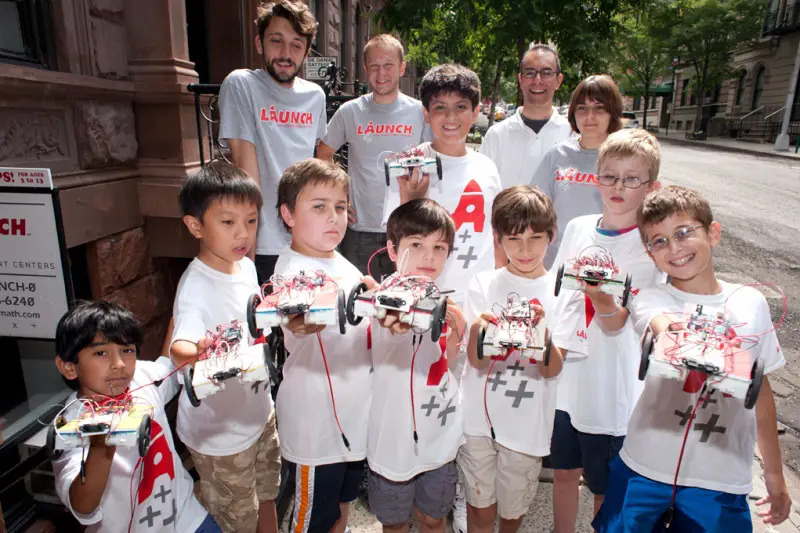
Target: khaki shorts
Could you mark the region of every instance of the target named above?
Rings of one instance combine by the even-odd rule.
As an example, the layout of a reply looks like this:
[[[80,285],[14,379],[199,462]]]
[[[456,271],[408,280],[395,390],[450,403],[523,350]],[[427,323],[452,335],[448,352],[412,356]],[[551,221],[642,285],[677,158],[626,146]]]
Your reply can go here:
[[[526,514],[535,497],[542,459],[513,451],[498,444],[489,437],[467,436],[465,442],[459,450],[456,462],[463,476],[467,503],[475,508],[486,508],[497,502],[499,517],[510,520],[514,520]]]
[[[275,415],[273,411],[258,441],[242,452],[229,456],[208,456],[189,449],[195,466],[200,477],[199,486],[199,497],[201,502],[218,523],[224,533],[251,533],[257,530],[259,503],[274,500],[279,492],[281,464],[279,441],[276,428]]]

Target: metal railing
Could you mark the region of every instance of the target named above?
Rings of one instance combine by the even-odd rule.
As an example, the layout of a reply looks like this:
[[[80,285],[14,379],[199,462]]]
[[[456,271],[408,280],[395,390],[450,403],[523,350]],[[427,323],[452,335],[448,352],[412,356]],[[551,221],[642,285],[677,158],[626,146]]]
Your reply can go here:
[[[206,162],[204,150],[204,135],[203,120],[207,128],[205,128],[208,141],[209,161],[219,157],[229,162],[222,147],[219,142],[218,136],[219,120],[220,122],[218,102],[221,84],[189,84],[186,89],[194,94],[194,100],[199,152],[201,166],[204,166]],[[209,96],[205,102],[201,102],[201,96]]]

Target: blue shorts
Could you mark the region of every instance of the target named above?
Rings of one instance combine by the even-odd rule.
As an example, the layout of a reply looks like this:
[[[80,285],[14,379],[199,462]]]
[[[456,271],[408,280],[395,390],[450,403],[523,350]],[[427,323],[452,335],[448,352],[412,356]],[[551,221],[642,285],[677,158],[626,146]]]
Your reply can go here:
[[[209,513],[200,525],[195,531],[195,533],[222,533],[221,529],[213,517]]]
[[[667,532],[676,533],[712,533],[716,532],[733,533],[751,533],[753,529],[746,495],[726,493],[693,487],[679,486],[676,495],[674,516],[670,528],[665,531],[664,518],[671,502],[672,485],[648,479],[631,470],[620,458],[616,458],[611,464],[608,486],[602,506],[592,525],[598,533],[612,532],[617,533]]]
[[[610,461],[617,457],[624,440],[624,436],[615,436],[585,433],[577,430],[571,423],[570,415],[566,411],[556,410],[555,414],[554,427],[551,443],[551,454],[543,466],[562,470],[582,468],[584,478],[590,491],[596,495],[604,495],[607,484],[609,465]]]
[[[358,497],[363,473],[366,461],[336,463],[317,466],[301,465],[284,460],[295,477],[295,497],[290,531],[301,531],[305,533],[328,533],[341,516],[340,503],[350,503]]]

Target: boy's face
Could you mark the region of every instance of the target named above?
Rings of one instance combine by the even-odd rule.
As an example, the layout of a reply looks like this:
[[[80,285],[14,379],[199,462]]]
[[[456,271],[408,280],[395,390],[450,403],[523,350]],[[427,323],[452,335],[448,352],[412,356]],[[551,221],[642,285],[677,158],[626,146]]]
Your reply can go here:
[[[543,262],[549,244],[551,240],[547,232],[536,232],[530,228],[520,233],[509,235],[502,235],[498,241],[509,259],[508,270],[514,274],[524,277],[537,277],[543,275],[546,271]]]
[[[77,363],[66,362],[57,356],[56,361],[58,369],[64,377],[70,380],[78,379],[80,383],[79,390],[79,397],[90,397],[98,395],[114,397],[123,393],[128,387],[133,377],[135,371],[137,350],[135,345],[120,345],[106,339],[102,333],[97,333],[90,344],[86,346],[78,352]]]
[[[575,121],[581,135],[592,137],[601,137],[609,134],[608,130],[610,122],[610,114],[606,109],[603,103],[593,99],[586,99],[584,103],[578,104],[575,109]]]
[[[457,92],[445,93],[432,96],[429,103],[429,109],[424,109],[425,120],[430,125],[434,139],[433,143],[434,149],[447,155],[462,155],[465,149],[466,138],[472,126],[477,120],[479,113],[480,105],[473,107],[470,100]]]
[[[256,34],[255,43],[258,52],[262,57],[263,66],[273,79],[281,85],[290,87],[302,67],[308,52],[307,47],[308,41],[304,36],[296,32],[288,20],[279,16],[274,16],[264,31],[263,42]]]
[[[619,178],[612,186],[601,185],[599,179],[596,183],[602,199],[604,215],[613,215],[618,218],[625,215],[634,216],[647,194],[658,187],[659,183],[649,178],[649,170],[646,159],[640,155],[630,157],[606,157],[598,167],[598,176],[614,177]],[[624,178],[638,178],[642,184],[636,188],[624,187],[623,182]]]
[[[721,226],[716,222],[712,222],[708,230],[704,229],[701,223],[687,213],[677,213],[670,216],[660,223],[645,226],[644,228],[650,254],[658,268],[679,282],[687,282],[709,275],[713,277],[712,250],[720,242],[721,234]]]
[[[398,272],[404,274],[425,276],[433,280],[437,279],[441,273],[449,256],[450,248],[443,233],[438,231],[427,235],[414,235],[401,238],[397,245],[388,240],[387,246],[390,259],[395,263]]]
[[[255,203],[242,202],[229,198],[219,198],[212,201],[203,216],[202,221],[192,216],[184,216],[184,222],[193,236],[201,240],[201,249],[198,256],[203,262],[219,271],[228,272],[234,263],[244,258],[247,253],[254,244],[258,225],[258,209]]]
[[[284,221],[291,228],[292,240],[292,249],[301,254],[312,257],[332,257],[336,248],[343,238],[347,227],[347,217],[348,197],[344,187],[340,183],[312,183],[303,187],[297,197],[293,211],[285,204],[281,205],[280,211]]]
[[[381,95],[390,95],[398,90],[400,78],[404,75],[406,64],[399,56],[398,50],[378,45],[371,47],[365,59],[365,64],[369,85],[374,94]]]

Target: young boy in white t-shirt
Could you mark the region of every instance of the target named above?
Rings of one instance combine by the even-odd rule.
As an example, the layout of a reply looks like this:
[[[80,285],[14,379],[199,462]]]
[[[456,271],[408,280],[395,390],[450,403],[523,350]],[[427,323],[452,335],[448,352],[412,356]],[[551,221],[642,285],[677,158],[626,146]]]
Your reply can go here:
[[[303,314],[294,317],[283,327],[285,347],[290,354],[283,368],[284,377],[276,399],[282,455],[295,475],[295,496],[291,530],[298,531],[342,533],[346,529],[349,505],[358,495],[367,449],[367,432],[372,380],[370,355],[367,346],[366,323],[348,327],[345,335],[338,328],[306,324]],[[277,193],[279,213],[287,230],[291,233],[291,245],[280,254],[274,272],[285,281],[303,272],[307,275],[320,271],[332,279],[348,296],[353,286],[361,282],[361,273],[336,250],[347,228],[349,177],[338,165],[316,159],[305,159],[288,167],[280,180]]]
[[[516,301],[533,303],[538,312],[538,320],[554,320],[553,276],[548,274],[543,263],[548,246],[556,234],[556,216],[550,199],[536,187],[515,186],[501,192],[495,199],[492,214],[492,226],[496,241],[508,258],[507,267],[477,274],[469,283],[466,307],[467,319],[473,322],[468,348],[469,360],[462,379],[463,423],[466,440],[460,449],[457,462],[465,480],[468,527],[471,531],[493,533],[496,515],[500,515],[500,531],[512,533],[518,529],[534,498],[543,457],[549,455],[556,399],[556,376],[563,365],[558,348],[551,349],[548,365],[513,351],[504,355],[477,359],[479,329],[488,325],[487,319],[495,320],[498,307],[505,308],[511,296]]]
[[[207,344],[206,333],[235,320],[245,325],[248,298],[259,290],[254,263],[245,256],[254,243],[262,199],[257,183],[240,169],[222,161],[215,161],[207,165],[183,184],[179,195],[185,223],[191,234],[200,241],[200,251],[181,276],[174,303],[174,325],[170,353],[176,365],[193,362]],[[203,400],[199,406],[192,406],[187,394],[180,395],[177,423],[177,433],[191,453],[195,467],[200,477],[200,498],[225,532],[277,531],[277,517],[274,501],[278,494],[280,473],[280,452],[268,382],[246,386],[233,382]]]
[[[433,140],[418,147],[433,158],[437,153],[442,163],[442,180],[435,173],[419,175],[416,169],[408,176],[398,178],[387,189],[384,205],[384,224],[395,207],[415,198],[429,197],[444,207],[455,220],[456,242],[438,282],[441,289],[455,291],[449,296],[459,305],[463,305],[467,282],[477,272],[493,269],[495,265],[494,250],[490,220],[493,199],[502,189],[498,172],[493,160],[466,147],[466,138],[480,111],[480,80],[474,72],[460,65],[445,64],[434,67],[427,72],[420,85],[420,93],[426,122],[432,130]]]
[[[444,531],[446,515],[451,508],[456,489],[457,473],[454,460],[462,440],[461,412],[458,383],[450,370],[457,359],[466,325],[462,312],[454,302],[448,300],[446,318],[441,337],[435,343],[428,331],[418,331],[399,321],[397,313],[389,312],[383,320],[372,319],[370,326],[371,353],[374,368],[372,402],[369,421],[368,447],[370,508],[382,524],[385,532],[407,532],[413,508],[424,531]],[[390,215],[387,225],[387,244],[389,256],[396,265],[398,274],[394,274],[385,283],[397,276],[419,276],[424,280],[436,281],[442,271],[453,244],[455,230],[453,220],[444,208],[431,199],[414,199],[400,206]]]
[[[581,473],[594,497],[595,514],[600,507],[607,482],[609,461],[617,455],[627,430],[628,420],[642,387],[637,378],[639,358],[639,339],[629,324],[612,336],[601,327],[600,318],[616,311],[616,298],[586,283],[582,291],[561,289],[557,305],[558,324],[554,327],[554,343],[567,351],[557,393],[557,407],[549,463],[554,469],[554,519],[556,532],[573,531],[578,510],[578,485]],[[611,257],[619,270],[616,276],[623,281],[631,274],[632,284],[628,301],[632,301],[639,290],[655,285],[662,278],[637,235],[636,212],[648,192],[658,187],[660,148],[656,139],[645,131],[629,129],[612,133],[599,148],[597,185],[603,202],[603,213],[574,218],[567,226],[553,268],[566,264],[565,271],[569,272],[575,259],[588,255],[601,261]]]
[[[684,381],[663,377],[650,366],[643,392],[631,416],[628,435],[618,458],[612,462],[606,499],[593,525],[600,532],[622,532],[663,531],[665,526],[676,531],[753,531],[747,497],[752,489],[752,462],[756,440],[763,459],[767,495],[755,503],[766,508],[758,512],[764,523],[776,525],[786,520],[792,503],[785,483],[777,434],[775,404],[767,375],[785,364],[765,297],[752,287],[718,281],[713,268],[712,250],[721,240],[721,227],[713,218],[709,203],[694,191],[672,185],[648,195],[639,212],[640,236],[659,269],[669,275],[669,285],[641,291],[631,310],[631,319],[640,333],[649,327],[656,336],[670,329],[682,329],[686,305],[722,309],[731,323],[729,334],[745,340],[740,347],[740,355],[749,351],[753,362],[763,360],[763,375],[754,409],[746,409],[743,399],[724,394],[714,388],[715,377],[695,369],[688,372]],[[603,324],[613,330],[626,320],[628,311],[620,309]]]
[[[138,405],[148,405],[153,408],[150,430],[151,440],[146,454],[141,458],[137,447],[107,445],[105,435],[91,436],[88,448],[75,448],[54,454],[53,465],[59,497],[88,532],[116,532],[143,531],[163,533],[217,533],[221,529],[193,495],[193,480],[184,467],[176,450],[164,406],[180,391],[173,365],[164,356],[156,361],[137,361],[143,338],[139,323],[130,311],[112,302],[80,302],[60,319],[56,332],[56,366],[67,382],[77,392],[68,398],[63,416],[68,419],[78,416],[82,404],[92,403],[95,409],[100,409],[111,400],[129,400]]]

